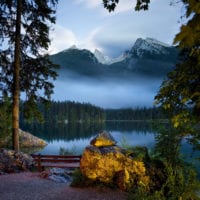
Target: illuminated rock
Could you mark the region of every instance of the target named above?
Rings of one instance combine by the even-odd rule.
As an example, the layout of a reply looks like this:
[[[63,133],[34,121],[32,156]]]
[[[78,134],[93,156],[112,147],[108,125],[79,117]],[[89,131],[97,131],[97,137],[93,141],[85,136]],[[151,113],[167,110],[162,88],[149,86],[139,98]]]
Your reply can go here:
[[[100,133],[99,133],[95,138],[91,140],[90,144],[97,147],[107,146],[111,146],[116,145],[117,142],[115,140],[110,133],[104,131]]]
[[[92,180],[97,181],[103,182],[109,184],[117,184],[122,190],[126,190],[130,188],[134,185],[140,185],[144,187],[148,187],[149,182],[149,178],[146,174],[146,169],[143,162],[140,160],[135,160],[131,157],[126,154],[123,149],[115,145],[111,146],[107,146],[108,142],[105,142],[106,145],[104,147],[104,143],[96,142],[90,142],[96,146],[91,145],[86,147],[83,153],[80,165],[80,169],[83,175]],[[95,144],[101,144],[100,147]]]

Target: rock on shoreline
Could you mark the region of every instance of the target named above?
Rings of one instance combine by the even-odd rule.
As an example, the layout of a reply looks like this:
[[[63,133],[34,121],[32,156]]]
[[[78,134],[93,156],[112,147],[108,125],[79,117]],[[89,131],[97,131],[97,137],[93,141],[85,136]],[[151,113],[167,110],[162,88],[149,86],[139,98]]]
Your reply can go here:
[[[37,148],[41,149],[43,147],[47,145],[47,144],[44,140],[37,137],[28,132],[22,131],[20,128],[19,131],[19,140],[20,148]],[[2,139],[2,137],[0,143],[0,148],[11,148],[12,146],[12,140],[10,135],[8,135],[8,136]]]
[[[138,185],[142,187],[148,187],[150,178],[147,174],[147,170],[143,161],[130,156],[120,147],[116,145],[116,141],[115,141],[110,133],[106,132],[101,132],[91,141],[90,145],[86,147],[84,151],[81,159],[80,168],[82,174],[88,178],[94,181],[99,181],[108,184],[114,184],[118,186],[122,190],[126,190],[130,189],[134,185]]]
[[[13,150],[4,149],[0,149],[0,176],[1,174],[10,173],[16,173],[22,171],[28,171],[34,166],[34,162],[33,158],[29,155],[21,152],[17,152]]]
[[[32,134],[29,133],[21,130],[20,128],[19,130],[19,134],[20,146],[21,148],[34,147],[42,147],[47,145],[47,144],[44,140],[32,135]]]

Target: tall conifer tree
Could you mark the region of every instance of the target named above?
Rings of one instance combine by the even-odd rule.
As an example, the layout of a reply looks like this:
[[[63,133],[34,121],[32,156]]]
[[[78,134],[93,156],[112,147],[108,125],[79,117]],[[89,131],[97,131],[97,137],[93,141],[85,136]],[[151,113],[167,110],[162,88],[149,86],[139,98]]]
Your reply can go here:
[[[18,134],[19,128],[19,106],[20,92],[24,92],[26,96],[26,103],[25,108],[27,116],[31,113],[38,114],[36,102],[45,102],[50,99],[50,96],[53,92],[53,85],[49,80],[51,78],[55,79],[57,75],[55,71],[56,65],[54,65],[49,61],[48,56],[41,55],[42,50],[47,50],[50,43],[49,34],[50,24],[55,22],[55,11],[57,3],[57,0],[2,0],[0,3],[0,44],[2,44],[0,47],[0,89],[5,93],[12,96],[12,114],[13,118],[12,122],[13,136],[13,149],[19,152],[19,138]]]

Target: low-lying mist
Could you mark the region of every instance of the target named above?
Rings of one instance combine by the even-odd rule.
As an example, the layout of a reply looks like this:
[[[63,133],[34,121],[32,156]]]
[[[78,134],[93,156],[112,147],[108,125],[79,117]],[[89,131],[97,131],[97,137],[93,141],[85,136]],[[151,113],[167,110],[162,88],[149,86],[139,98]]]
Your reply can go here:
[[[156,79],[150,78],[137,76],[130,78],[126,79],[118,77],[108,78],[89,78],[85,76],[82,76],[70,74],[69,76],[65,76],[65,78],[58,78],[55,82],[54,95],[53,93],[52,99],[58,101],[63,101],[67,100],[80,102],[89,103],[105,108],[110,108],[141,107],[145,106],[148,107],[153,106],[154,98],[159,88],[162,81],[161,79]]]

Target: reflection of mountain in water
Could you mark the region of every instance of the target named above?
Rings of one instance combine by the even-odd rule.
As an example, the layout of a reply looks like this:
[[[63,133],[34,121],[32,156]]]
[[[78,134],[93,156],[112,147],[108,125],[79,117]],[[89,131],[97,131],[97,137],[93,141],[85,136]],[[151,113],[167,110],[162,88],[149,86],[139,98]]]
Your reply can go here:
[[[22,124],[21,127],[23,130],[31,132],[32,134],[41,138],[47,141],[47,142],[51,142],[54,140],[61,140],[66,141],[78,139],[83,139],[88,138],[96,134],[102,130],[123,132],[130,131],[128,132],[134,131],[140,133],[145,134],[152,131],[152,126],[150,123],[140,122],[135,122],[129,121],[127,122],[118,122],[96,123],[70,123],[66,124],[62,123],[58,123],[52,124],[54,123],[37,124],[35,123],[30,125],[26,124]]]

